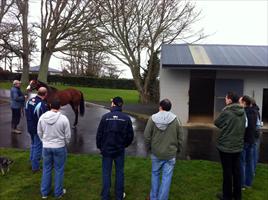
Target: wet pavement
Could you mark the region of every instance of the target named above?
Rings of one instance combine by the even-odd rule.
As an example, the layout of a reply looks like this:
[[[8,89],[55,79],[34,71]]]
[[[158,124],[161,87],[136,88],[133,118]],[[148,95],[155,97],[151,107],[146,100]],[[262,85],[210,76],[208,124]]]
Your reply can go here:
[[[85,115],[82,117],[79,116],[79,120],[77,128],[72,130],[72,136],[70,144],[68,146],[68,151],[71,153],[87,153],[92,154],[100,153],[96,147],[96,132],[101,116],[110,111],[103,107],[91,104],[86,107]],[[219,156],[215,146],[218,133],[217,129],[213,129],[198,127],[192,128],[184,128],[183,143],[183,150],[179,157],[185,159],[201,159],[206,160],[219,161]],[[7,101],[0,100],[0,147],[11,147],[24,149],[28,149],[30,146],[30,137],[28,133],[27,134],[26,120],[24,116],[22,118],[19,127],[24,132],[20,135],[15,135],[11,133],[11,112]],[[131,116],[135,133],[134,141],[126,151],[127,155],[143,157],[148,156],[144,143],[143,131],[145,127],[146,123]],[[268,132],[262,135],[262,141],[260,151],[260,161],[263,162],[268,163]],[[70,106],[64,106],[61,112],[69,118],[71,125],[74,120],[74,116]]]
[[[100,153],[96,147],[96,131],[101,118],[103,114],[104,114],[110,111],[100,106],[92,105],[86,106],[85,115],[82,117],[79,116],[79,120],[78,125],[76,129],[72,129],[72,136],[70,144],[68,146],[68,151],[72,153]],[[26,149],[30,147],[30,137],[27,131],[26,119],[24,115],[18,127],[23,133],[19,135],[11,133],[11,113],[8,102],[0,102],[0,147],[10,147]],[[133,127],[135,131],[135,136],[134,140],[132,144],[127,150],[127,155],[138,156],[147,156],[143,140],[143,129],[146,123],[137,121],[135,118],[131,117],[133,123]],[[67,116],[72,124],[74,120],[74,115],[72,110],[70,106],[65,106],[61,108],[61,112]]]
[[[204,160],[219,161],[219,154],[217,150],[216,149],[216,142],[219,132],[217,129],[213,129],[201,128],[196,127],[194,128],[190,128],[186,129],[184,133],[186,134],[185,139],[186,139],[185,143],[187,144],[185,152],[185,156],[189,156],[191,160],[192,159],[199,159]],[[266,130],[267,132],[262,133],[260,148],[260,162],[264,163],[268,163],[268,131]]]

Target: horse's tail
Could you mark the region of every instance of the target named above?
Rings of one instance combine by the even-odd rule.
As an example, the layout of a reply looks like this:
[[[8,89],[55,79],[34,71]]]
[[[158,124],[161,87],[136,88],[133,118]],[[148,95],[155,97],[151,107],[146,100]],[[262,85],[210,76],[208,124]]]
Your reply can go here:
[[[85,111],[85,104],[83,94],[80,90],[81,97],[80,102],[80,107],[79,105],[80,109],[80,115],[83,116]]]

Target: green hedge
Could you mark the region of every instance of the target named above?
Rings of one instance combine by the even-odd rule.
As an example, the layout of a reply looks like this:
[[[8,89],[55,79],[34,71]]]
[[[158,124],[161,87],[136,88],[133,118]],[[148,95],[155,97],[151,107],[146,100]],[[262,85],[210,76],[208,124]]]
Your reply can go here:
[[[48,75],[48,83],[51,84],[61,84],[75,86],[84,86],[88,87],[105,88],[126,89],[136,89],[135,82],[131,79],[120,79],[100,78],[93,77],[75,76],[70,76],[52,75]],[[21,74],[17,73],[4,72],[0,72],[0,80],[3,81],[11,81],[16,79],[20,80]],[[30,79],[36,79],[38,75],[34,74],[30,74]]]

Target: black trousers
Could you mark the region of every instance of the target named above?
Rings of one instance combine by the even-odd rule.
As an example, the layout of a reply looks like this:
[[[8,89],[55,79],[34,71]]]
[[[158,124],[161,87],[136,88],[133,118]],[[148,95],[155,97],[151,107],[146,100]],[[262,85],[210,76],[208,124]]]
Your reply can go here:
[[[241,181],[240,162],[240,152],[238,153],[227,153],[219,151],[223,172],[223,186],[222,184],[223,198],[225,200],[232,200],[233,197],[236,200],[240,200],[242,199],[241,194]]]
[[[13,109],[12,107],[12,116],[11,127],[12,129],[16,129],[18,124],[19,124],[21,116],[21,109]]]

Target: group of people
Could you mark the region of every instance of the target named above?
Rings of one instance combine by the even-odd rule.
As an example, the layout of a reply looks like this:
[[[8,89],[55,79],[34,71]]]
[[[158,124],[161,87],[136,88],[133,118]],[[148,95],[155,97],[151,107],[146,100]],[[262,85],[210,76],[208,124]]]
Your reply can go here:
[[[217,148],[219,152],[223,171],[223,176],[222,193],[217,194],[218,199],[223,200],[242,200],[242,191],[251,187],[253,182],[253,178],[256,172],[256,167],[258,160],[260,140],[260,129],[261,123],[259,109],[254,99],[248,96],[244,96],[240,97],[232,92],[228,92],[225,98],[226,107],[224,107],[222,111],[214,123],[220,130],[220,134],[217,141]]]
[[[225,98],[226,105],[213,124],[220,129],[220,134],[217,141],[217,148],[219,152],[223,171],[223,177],[222,192],[216,195],[221,200],[242,200],[241,190],[252,187],[253,178],[256,172],[256,166],[258,159],[258,150],[260,142],[260,116],[258,108],[254,100],[248,96],[238,97],[235,93],[229,92]],[[53,167],[55,168],[55,186],[54,193],[56,197],[61,197],[66,191],[63,187],[64,166],[67,154],[66,146],[69,142],[71,137],[71,131],[69,121],[66,116],[60,113],[60,102],[56,99],[49,104],[46,102],[47,88],[40,87],[36,96],[28,100],[25,107],[28,131],[31,137],[31,143],[30,158],[33,172],[38,172],[40,168],[41,153],[43,156],[43,171],[41,185],[41,192],[42,198],[47,198],[51,189],[51,175]],[[151,174],[151,188],[150,193],[146,199],[151,200],[168,200],[169,192],[174,168],[176,161],[176,155],[181,151],[182,141],[182,134],[181,124],[177,116],[170,111],[172,106],[171,102],[167,99],[163,99],[159,104],[159,112],[151,116],[148,121],[144,133],[145,143],[151,154],[152,169]],[[96,137],[96,145],[102,156],[102,183],[101,200],[110,200],[111,177],[113,162],[115,166],[115,195],[117,200],[122,200],[126,195],[124,191],[124,170],[125,150],[133,141],[134,133],[130,117],[122,112],[123,100],[121,97],[114,97],[111,101],[111,112],[103,115],[98,127]],[[15,79],[11,92],[12,124],[12,132],[17,133],[21,133],[17,128],[20,117],[20,112],[24,105],[25,98],[20,89],[20,82]]]
[[[12,133],[21,134],[21,131],[16,128],[19,123],[22,110],[25,105],[25,111],[27,122],[27,127],[31,140],[30,159],[32,172],[35,173],[41,171],[40,162],[43,157],[43,165],[41,187],[41,194],[43,199],[47,198],[51,190],[52,169],[55,168],[55,176],[54,193],[56,198],[62,197],[67,191],[63,188],[64,168],[67,155],[67,151],[66,146],[69,142],[71,137],[71,131],[68,118],[59,112],[60,106],[60,102],[57,98],[48,104],[46,100],[48,90],[44,87],[39,88],[35,97],[31,98],[26,102],[25,101],[27,97],[23,95],[20,89],[21,81],[15,80],[11,89],[11,93],[12,125]]]
[[[71,137],[71,131],[69,121],[66,116],[60,113],[60,102],[56,99],[48,104],[46,101],[47,89],[43,87],[40,87],[35,97],[28,99],[25,106],[25,110],[27,121],[27,126],[31,139],[30,159],[33,173],[40,172],[40,166],[41,154],[43,159],[43,165],[41,185],[41,194],[43,199],[47,198],[51,190],[51,177],[53,166],[55,170],[54,197],[61,197],[67,192],[63,187],[64,169],[67,153],[66,146],[69,142]],[[159,112],[151,116],[146,126],[144,133],[146,145],[151,152],[152,167],[151,190],[147,199],[154,200],[167,200],[169,195],[169,191],[176,159],[177,152],[180,152],[182,141],[182,132],[179,120],[170,110],[172,105],[169,99],[164,99],[159,104]],[[102,156],[102,183],[101,200],[110,200],[111,177],[113,162],[115,166],[115,195],[117,200],[121,200],[127,196],[124,190],[124,174],[125,148],[129,146],[132,142],[134,137],[134,133],[131,120],[129,116],[122,112],[123,98],[116,96],[111,101],[111,112],[103,115],[98,127],[96,137],[96,144]],[[14,131],[19,122],[20,115],[15,114],[20,113],[24,105],[25,98],[20,89],[20,81],[15,80],[11,92],[12,124],[12,132],[20,134],[22,131]],[[13,111],[13,107],[14,101],[20,105],[16,107],[19,111]],[[162,173],[162,180],[159,179]]]

